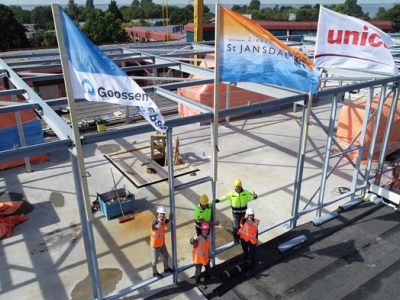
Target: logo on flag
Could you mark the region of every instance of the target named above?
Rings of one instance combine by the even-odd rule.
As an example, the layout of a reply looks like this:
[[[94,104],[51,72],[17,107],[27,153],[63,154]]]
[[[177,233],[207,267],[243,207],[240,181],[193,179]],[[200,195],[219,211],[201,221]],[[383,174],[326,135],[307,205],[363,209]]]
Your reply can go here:
[[[59,10],[67,53],[74,96],[76,98],[84,98],[90,101],[106,102],[123,105],[136,106],[139,112],[155,129],[161,132],[165,132],[167,128],[164,124],[164,118],[156,105],[137,83],[127,75],[104,53],[87,38],[76,26],[72,21],[60,7]]]
[[[393,74],[398,75],[398,69],[394,61],[391,53],[388,47],[395,43],[390,36],[378,28],[369,23],[362,20],[332,11],[321,6],[320,10],[315,51],[315,65],[319,67],[335,67],[373,71]]]
[[[255,22],[242,15],[221,6],[220,39],[220,82],[251,82],[273,84],[316,93],[319,80],[319,73],[313,65],[312,61],[299,52],[289,47]]]

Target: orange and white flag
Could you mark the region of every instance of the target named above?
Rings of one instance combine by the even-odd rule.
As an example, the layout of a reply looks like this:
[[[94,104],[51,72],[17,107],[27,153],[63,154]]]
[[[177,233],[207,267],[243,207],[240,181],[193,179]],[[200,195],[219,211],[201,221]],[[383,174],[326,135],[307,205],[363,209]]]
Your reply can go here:
[[[254,21],[238,13],[221,6],[221,26],[219,38],[220,44],[220,76],[219,80],[222,82],[252,82],[270,84],[316,93],[319,80],[319,72],[314,66],[312,61],[296,50],[291,48],[278,39]]]

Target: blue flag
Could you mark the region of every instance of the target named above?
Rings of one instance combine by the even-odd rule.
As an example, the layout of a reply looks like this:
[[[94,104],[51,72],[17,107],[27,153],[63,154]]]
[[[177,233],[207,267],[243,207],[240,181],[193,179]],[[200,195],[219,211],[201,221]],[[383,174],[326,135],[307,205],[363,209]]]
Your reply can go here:
[[[85,36],[61,8],[59,7],[61,21],[70,71],[74,97],[77,98],[84,98],[90,101],[106,102],[123,105],[136,106],[141,115],[157,130],[161,132],[165,132],[167,128],[164,124],[164,118],[156,105],[150,97],[145,93],[141,87],[124,72],[104,53]]]
[[[254,21],[240,14],[223,7],[221,7],[220,52],[220,76],[219,81],[224,82],[250,82],[271,84],[293,88],[299,90],[316,93],[319,82],[319,72],[314,66],[311,60],[302,54],[286,45]]]

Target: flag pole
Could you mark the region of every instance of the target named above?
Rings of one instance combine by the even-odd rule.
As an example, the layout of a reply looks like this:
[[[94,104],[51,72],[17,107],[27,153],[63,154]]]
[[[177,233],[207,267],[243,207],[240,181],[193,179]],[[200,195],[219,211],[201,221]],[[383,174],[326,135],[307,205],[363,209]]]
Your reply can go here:
[[[79,130],[76,113],[75,103],[67,56],[62,24],[61,22],[59,4],[51,4],[56,33],[59,49],[61,62],[66,89],[73,133],[73,138],[74,146],[70,151],[71,163],[73,171],[78,205],[78,209],[82,227],[82,231],[91,286],[93,295],[95,299],[103,299],[100,277],[97,259],[92,225],[93,217],[90,203],[88,187]]]
[[[216,2],[215,10],[216,20],[215,29],[216,27],[215,36],[215,55],[214,78],[214,107],[213,130],[213,173],[212,171],[213,177],[213,181],[216,182],[217,180],[217,164],[218,158],[217,160],[218,152],[218,131],[219,109],[219,66],[220,36],[220,4]]]
[[[215,7],[215,48],[214,59],[215,63],[214,68],[214,115],[211,134],[213,138],[212,141],[212,174],[211,189],[212,199],[216,199],[216,185],[217,177],[218,169],[217,171],[218,155],[218,130],[219,108],[219,53],[220,45],[219,41],[220,29],[220,4],[216,2]],[[215,250],[216,246],[215,237],[215,227],[213,227],[211,237],[211,263],[213,267],[215,264]],[[212,220],[216,220],[215,219],[216,204],[214,200],[212,202],[213,206],[212,213]]]
[[[75,147],[77,154],[82,184],[84,195],[86,214],[88,221],[92,221],[93,217],[89,195],[88,187],[82,149],[79,129],[76,112],[75,102],[70,74],[63,31],[61,21],[59,15],[59,4],[52,4],[53,16],[59,16],[56,18],[54,18],[56,33],[58,40],[59,49],[62,68],[64,76],[64,80],[66,88],[67,97],[70,114],[71,121],[73,132],[73,138]]]

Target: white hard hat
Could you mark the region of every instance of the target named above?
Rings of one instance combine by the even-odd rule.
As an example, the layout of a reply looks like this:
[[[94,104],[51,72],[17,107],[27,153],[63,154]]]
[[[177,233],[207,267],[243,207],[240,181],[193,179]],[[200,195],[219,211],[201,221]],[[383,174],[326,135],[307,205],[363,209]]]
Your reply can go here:
[[[161,213],[166,214],[166,208],[163,206],[158,206],[157,211],[157,213]]]
[[[246,211],[246,215],[254,215],[254,210],[252,208],[248,208]]]

